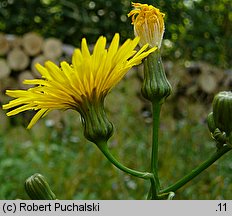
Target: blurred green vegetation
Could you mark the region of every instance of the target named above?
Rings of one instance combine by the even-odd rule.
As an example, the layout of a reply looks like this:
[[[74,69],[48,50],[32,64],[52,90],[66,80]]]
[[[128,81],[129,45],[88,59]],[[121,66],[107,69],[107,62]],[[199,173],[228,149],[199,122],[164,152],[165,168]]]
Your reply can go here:
[[[21,35],[29,31],[35,31],[40,33],[45,37],[53,36],[61,39],[66,43],[78,46],[82,37],[86,37],[90,43],[95,42],[99,35],[104,35],[111,39],[116,31],[120,33],[123,40],[128,37],[133,37],[133,28],[130,24],[131,20],[127,18],[127,14],[131,9],[131,1],[127,0],[35,0],[24,0],[20,1],[12,0],[0,0],[0,31],[10,34],[14,34]],[[164,52],[164,56],[169,59],[204,60],[224,68],[231,67],[232,59],[232,41],[230,38],[232,34],[232,0],[171,0],[148,0],[139,2],[150,4],[160,8],[166,15],[165,25],[166,25],[165,39],[163,44]]]
[[[43,119],[31,130],[26,130],[27,117],[17,116],[10,118],[12,123],[0,121],[0,199],[28,199],[24,189],[24,182],[27,177],[38,172],[45,176],[59,199],[145,199],[149,186],[149,182],[129,176],[116,169],[104,158],[95,145],[86,141],[82,134],[82,128],[79,118],[79,114],[73,111],[66,111],[59,126],[49,124],[49,117]],[[78,46],[82,37],[86,37],[91,44],[102,34],[111,39],[115,32],[120,32],[123,40],[128,37],[133,37],[133,29],[126,15],[131,9],[131,2],[126,0],[39,0],[0,0],[0,31],[10,34],[21,35],[30,31],[37,31],[45,37],[53,36],[61,39],[66,43]],[[190,60],[205,60],[223,68],[231,67],[232,59],[231,23],[232,19],[232,2],[228,0],[193,0],[159,0],[155,1],[147,0],[146,3],[153,4],[161,9],[166,15],[166,30],[163,45],[164,59],[175,60],[179,59]],[[107,109],[110,118],[115,125],[115,133],[110,142],[110,147],[115,157],[131,168],[143,171],[149,169],[151,126],[149,118],[144,118],[141,114],[142,103],[136,95],[140,88],[138,83],[131,77],[124,80],[111,92],[106,101]],[[167,186],[184,175],[209,156],[216,150],[215,145],[211,139],[205,122],[192,121],[192,113],[186,111],[184,118],[174,122],[170,114],[174,112],[168,101],[163,108],[161,117],[159,173],[162,187]],[[221,159],[177,193],[175,199],[231,199],[232,180],[230,153]]]
[[[52,118],[48,116],[40,121],[30,130],[26,130],[22,123],[28,123],[25,117],[16,116],[10,118],[14,123],[14,127],[8,124],[2,125],[0,132],[0,180],[1,184],[0,191],[0,199],[28,199],[23,187],[25,179],[31,175],[39,172],[45,176],[59,199],[146,199],[146,195],[149,189],[149,182],[125,174],[112,166],[104,157],[94,144],[89,142],[83,137],[79,114],[74,111],[66,111],[62,113],[63,120],[57,125],[51,124]],[[115,124],[115,132],[109,143],[112,153],[123,163],[129,167],[143,171],[149,170],[150,158],[151,122],[148,116],[144,118],[141,114],[142,101],[135,94],[139,89],[136,78],[131,77],[122,81],[106,98],[106,105],[110,120]],[[215,144],[211,138],[204,121],[199,122],[191,120],[192,112],[186,112],[186,118],[175,122],[170,115],[172,107],[168,102],[164,105],[161,116],[160,137],[159,173],[162,187],[168,186],[180,178],[216,151]],[[188,184],[176,194],[176,199],[231,199],[232,186],[231,181],[231,153],[229,153]],[[117,103],[114,102],[117,96]]]

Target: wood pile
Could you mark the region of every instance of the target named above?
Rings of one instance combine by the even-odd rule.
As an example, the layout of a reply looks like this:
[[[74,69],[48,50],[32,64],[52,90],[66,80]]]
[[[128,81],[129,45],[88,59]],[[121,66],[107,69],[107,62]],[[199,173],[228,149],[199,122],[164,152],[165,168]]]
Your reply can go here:
[[[190,120],[194,122],[205,121],[205,119],[212,107],[212,101],[215,95],[220,91],[225,91],[231,90],[232,84],[229,80],[232,80],[232,73],[229,73],[224,70],[212,65],[205,62],[178,62],[174,63],[170,62],[165,62],[164,65],[166,70],[167,76],[173,88],[172,95],[168,99],[167,103],[171,104],[171,111],[174,117],[178,119],[187,117]]]
[[[187,118],[194,122],[204,121],[210,109],[213,98],[216,93],[223,90],[230,90],[232,86],[232,72],[223,70],[205,62],[187,62],[180,61],[174,63],[170,61],[164,61],[164,66],[169,80],[173,89],[172,95],[168,99],[166,104],[163,109],[169,115],[170,115],[176,119],[182,119]],[[21,37],[0,33],[0,105],[7,103],[10,100],[4,94],[6,89],[26,89],[31,86],[21,84],[24,79],[34,79],[40,75],[34,66],[36,62],[42,64],[47,60],[51,60],[58,63],[64,59],[69,61],[74,48],[71,46],[63,44],[61,41],[55,38],[44,38],[33,32],[29,32]],[[140,106],[140,111],[146,115],[147,121],[148,123],[152,122],[148,119],[152,116],[149,114],[150,104],[145,100],[140,97],[143,105]],[[138,83],[130,90],[140,95],[140,83],[142,79],[142,67],[140,66],[137,74],[139,79],[135,82]],[[132,73],[136,74],[132,70],[127,76],[129,80]]]
[[[5,103],[5,98],[4,93],[6,89],[17,89],[19,88],[24,89],[29,87],[22,84],[23,79],[33,79],[39,76],[39,74],[34,65],[37,63],[44,64],[45,61],[50,60],[54,62],[58,62],[63,59],[69,59],[72,53],[74,48],[70,46],[63,44],[59,39],[53,38],[43,38],[38,34],[33,32],[29,32],[21,37],[12,35],[6,35],[0,32],[0,104]]]
[[[23,35],[24,36],[7,35],[3,33],[0,33],[0,106],[8,102],[9,98],[5,94],[5,89],[27,89],[31,86],[22,84],[23,80],[28,79],[33,79],[39,76],[41,76],[34,66],[37,62],[43,65],[45,61],[50,60],[59,64],[60,61],[65,60],[69,61],[73,51],[74,47],[69,45],[63,44],[59,39],[55,38],[44,38],[38,34],[33,32],[30,32]],[[5,111],[0,110],[0,119],[2,123],[6,121]],[[28,116],[27,123],[31,116]],[[51,114],[52,121],[54,119]],[[57,116],[54,121],[56,122]]]

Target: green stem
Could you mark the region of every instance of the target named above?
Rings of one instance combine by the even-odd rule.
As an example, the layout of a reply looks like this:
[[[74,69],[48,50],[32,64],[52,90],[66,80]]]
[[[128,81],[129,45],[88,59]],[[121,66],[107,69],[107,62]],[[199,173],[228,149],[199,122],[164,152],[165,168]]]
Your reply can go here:
[[[160,187],[159,179],[158,174],[158,143],[159,127],[159,123],[160,115],[161,105],[158,101],[154,101],[153,103],[152,101],[153,120],[153,133],[152,144],[151,163],[151,173],[153,173],[154,177],[154,181],[151,185],[151,189],[152,191],[153,197],[158,195]]]
[[[157,177],[156,179],[155,175],[153,179],[150,179],[151,183],[151,188],[149,194],[150,194],[149,198],[152,200],[156,200],[160,199],[158,197],[159,190],[159,186],[157,189],[157,185],[158,185],[159,185],[159,181],[158,184],[157,183]]]
[[[211,157],[204,161],[204,162],[194,169],[188,174],[178,181],[172,185],[161,191],[160,193],[173,192],[177,191],[180,188],[190,181],[195,177],[200,174],[200,173],[206,169],[222,156],[226,153],[231,150],[231,148],[227,146],[224,146],[212,155]]]
[[[135,170],[129,168],[125,166],[115,159],[115,158],[110,152],[108,148],[106,143],[98,143],[97,145],[102,152],[110,162],[116,166],[116,167],[125,172],[132,175],[133,176],[145,179],[153,179],[154,177],[152,173],[146,172],[142,172]]]
[[[152,173],[156,173],[158,169],[158,144],[159,126],[159,121],[161,106],[158,102],[154,102],[153,104],[152,102],[153,114],[153,138],[152,145],[151,162],[151,171]]]

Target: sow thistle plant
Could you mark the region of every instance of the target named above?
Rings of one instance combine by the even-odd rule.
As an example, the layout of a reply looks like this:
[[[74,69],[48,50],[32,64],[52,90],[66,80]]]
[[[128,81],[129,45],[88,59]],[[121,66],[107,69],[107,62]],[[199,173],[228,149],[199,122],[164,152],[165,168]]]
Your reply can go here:
[[[15,98],[7,104],[3,105],[3,109],[11,109],[6,115],[11,116],[29,110],[34,110],[36,113],[28,125],[28,130],[41,118],[45,116],[51,111],[57,109],[65,110],[70,109],[75,110],[81,114],[84,133],[85,138],[96,144],[99,149],[112,164],[127,174],[150,181],[150,189],[148,192],[147,199],[172,199],[176,191],[207,168],[232,148],[232,92],[221,92],[216,95],[213,101],[213,111],[207,118],[208,126],[213,138],[217,144],[214,153],[201,164],[175,183],[163,189],[159,179],[158,170],[158,158],[160,110],[167,97],[171,94],[171,86],[166,76],[162,62],[160,49],[164,33],[164,18],[165,14],[158,9],[151,5],[136,3],[132,3],[133,9],[128,15],[133,21],[135,39],[127,39],[120,47],[119,42],[120,37],[117,32],[111,42],[108,48],[106,48],[106,37],[100,36],[95,45],[92,54],[89,50],[86,39],[82,39],[81,48],[74,51],[71,65],[66,62],[61,62],[60,67],[48,60],[44,66],[36,64],[37,69],[41,75],[41,79],[25,80],[23,84],[35,85],[27,90],[7,90],[6,94],[11,97]],[[117,160],[111,153],[108,147],[108,140],[113,134],[113,123],[109,120],[105,111],[104,102],[107,95],[112,89],[125,75],[131,68],[142,63],[144,67],[144,79],[141,88],[142,96],[152,103],[153,122],[152,151],[151,150],[150,170],[146,171],[140,171],[127,167]],[[43,176],[39,174],[35,174],[26,180],[25,188],[31,199],[57,199]],[[135,48],[139,45],[139,49]]]

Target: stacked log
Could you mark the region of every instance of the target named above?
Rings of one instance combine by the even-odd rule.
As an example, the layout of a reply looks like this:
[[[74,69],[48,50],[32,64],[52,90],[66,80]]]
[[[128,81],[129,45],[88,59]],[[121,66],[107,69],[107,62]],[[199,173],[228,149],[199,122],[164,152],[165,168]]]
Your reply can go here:
[[[20,48],[15,48],[9,52],[7,58],[7,62],[11,70],[16,71],[21,71],[27,68],[29,64],[29,58],[24,51]]]
[[[199,62],[177,61],[178,62],[165,61],[164,64],[167,75],[173,89],[172,95],[168,99],[167,103],[170,103],[166,109],[174,118],[183,118],[188,117],[192,120],[200,121],[204,120],[211,106],[214,95],[218,92],[224,90],[230,90],[232,85],[232,72],[223,70],[205,62]],[[50,60],[58,63],[62,60],[70,60],[74,47],[70,45],[63,44],[58,38],[44,38],[32,31],[21,36],[7,35],[0,33],[0,105],[8,102],[9,101],[4,94],[6,89],[26,89],[32,87],[27,85],[23,85],[22,81],[26,79],[33,79],[39,77],[40,75],[36,69],[34,64],[39,63],[43,65],[45,61]],[[143,105],[138,106],[141,111],[147,115],[149,119],[152,116],[146,112],[150,107],[150,103],[148,103],[141,97]],[[139,76],[135,86],[131,91],[136,91],[139,96],[140,83],[142,80],[142,71],[138,71]],[[131,80],[130,74],[129,72],[127,78]],[[138,70],[142,70],[141,66]]]
[[[8,52],[9,48],[9,44],[7,39],[4,34],[0,33],[0,56],[4,55]]]
[[[35,33],[31,32],[33,33],[28,33],[23,36],[22,41],[22,45],[26,53],[30,56],[35,56],[39,54],[41,52],[43,43],[43,38],[39,35]]]
[[[199,100],[203,99],[211,100],[214,95],[219,91],[223,89],[229,88],[229,86],[225,86],[222,81],[228,78],[229,74],[226,74],[224,70],[216,67],[205,62],[194,62],[185,64],[178,62],[170,69],[167,69],[168,77],[172,84],[175,79],[174,84],[175,92],[174,97],[176,93],[177,94],[181,93],[181,96],[186,95],[194,98],[199,101]]]
[[[25,85],[21,82],[26,79],[33,79],[41,76],[37,70],[36,71],[35,64],[38,63],[44,65],[45,61],[50,60],[58,64],[62,60],[68,60],[72,54],[74,47],[70,45],[63,44],[59,39],[55,38],[44,38],[38,34],[34,32],[29,32],[21,36],[9,35],[0,32],[0,106],[8,102],[9,98],[5,94],[5,90],[10,89],[27,89],[33,86]],[[0,116],[5,116],[5,112],[0,108]],[[26,120],[27,123],[30,120]]]
[[[44,38],[38,34],[34,32],[30,32],[21,36],[7,35],[0,32],[0,97],[0,104],[4,103],[3,101],[5,97],[2,96],[6,89],[14,89],[18,87],[25,89],[26,87],[21,84],[24,79],[33,79],[40,76],[38,72],[35,67],[35,63],[39,63],[43,65],[45,61],[50,60],[58,63],[62,59],[70,59],[70,55],[71,55],[74,48],[72,46],[68,46],[62,43],[59,39],[55,38]],[[10,80],[10,87],[8,84],[9,82],[5,80]]]
[[[5,79],[3,78],[9,77],[11,71],[5,59],[0,59],[0,80]]]
[[[231,79],[232,74],[227,73],[222,69],[204,62],[177,62],[170,68],[165,64],[166,71],[171,84],[173,88],[173,93],[168,100],[172,105],[176,109],[172,109],[173,116],[177,118],[188,118],[195,122],[204,121],[211,108],[213,97],[220,91],[227,90],[227,91],[231,89],[231,85],[230,85],[224,81]]]

